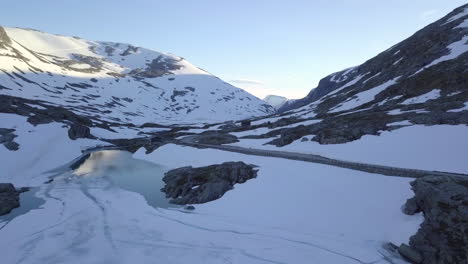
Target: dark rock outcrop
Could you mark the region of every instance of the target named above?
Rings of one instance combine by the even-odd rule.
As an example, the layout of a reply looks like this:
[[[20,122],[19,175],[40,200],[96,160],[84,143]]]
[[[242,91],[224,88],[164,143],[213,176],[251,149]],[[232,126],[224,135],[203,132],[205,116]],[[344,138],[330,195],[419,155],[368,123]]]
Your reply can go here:
[[[129,45],[126,50],[122,53],[119,55],[123,56],[127,56],[135,53],[138,51],[138,47],[137,47],[130,45]]]
[[[136,69],[132,70],[129,74],[133,76],[145,78],[154,78],[163,76],[172,73],[172,71],[178,70],[182,68],[182,65],[178,63],[183,59],[178,60],[173,58],[167,57],[160,55],[147,64],[147,68],[143,69]]]
[[[12,129],[0,128],[0,144],[2,144],[9,150],[14,151],[19,149],[19,144],[13,140],[17,137],[14,133],[15,129]]]
[[[14,185],[10,183],[0,183],[0,216],[3,215],[10,213],[13,209],[18,207],[20,206],[19,197],[20,193],[30,190],[27,188],[15,189]]]
[[[89,152],[88,154],[86,154],[82,156],[70,165],[69,167],[71,170],[75,170],[77,169],[88,160],[91,155]]]
[[[206,131],[202,133],[197,135],[196,135],[195,139],[196,143],[217,145],[234,143],[239,141],[236,136],[226,133],[219,132],[215,131]]]
[[[418,264],[422,262],[422,257],[420,253],[409,246],[405,244],[401,244],[399,248],[398,246],[398,253],[406,259],[410,261],[412,263],[416,263]]]
[[[422,257],[421,263],[427,264],[446,263],[451,263],[468,264],[468,178],[458,177],[427,176],[416,180],[411,183],[415,196],[407,201],[404,208],[405,213],[411,215],[423,211],[425,219],[417,233],[410,238],[410,243],[411,251],[407,248],[403,248],[401,253],[410,251],[411,255],[417,256],[414,251],[419,253]]]
[[[0,113],[10,113],[28,117],[27,121],[33,125],[45,124],[53,122],[70,123],[77,123],[89,126],[93,126],[93,121],[89,117],[82,115],[78,115],[62,107],[57,106],[53,106],[42,100],[35,100],[1,94],[0,95]],[[39,109],[30,105],[36,105],[43,109]]]
[[[179,96],[184,96],[189,92],[187,91],[182,91],[174,90],[173,93],[170,98],[171,98],[171,99],[174,103],[176,100],[175,98]]]
[[[167,198],[171,198],[170,202],[174,204],[197,204],[204,203],[218,199],[224,195],[227,191],[231,190],[236,183],[243,183],[250,179],[255,178],[257,174],[254,165],[248,165],[242,162],[225,162],[225,163],[203,167],[196,168],[190,167],[184,167],[172,170],[167,172],[163,179],[166,185],[160,190],[165,192]]]
[[[183,208],[186,210],[191,211],[195,210],[195,207],[192,205],[188,205]]]
[[[11,44],[11,40],[8,36],[4,28],[0,26],[0,48],[4,48],[4,45],[7,44]]]
[[[72,124],[69,129],[68,131],[68,135],[70,139],[75,140],[79,138],[91,138],[90,130],[89,127],[79,124]]]
[[[98,69],[102,67],[103,65],[103,59],[100,59],[95,57],[87,56],[79,54],[72,54],[74,59],[77,61],[91,65],[93,67]]]

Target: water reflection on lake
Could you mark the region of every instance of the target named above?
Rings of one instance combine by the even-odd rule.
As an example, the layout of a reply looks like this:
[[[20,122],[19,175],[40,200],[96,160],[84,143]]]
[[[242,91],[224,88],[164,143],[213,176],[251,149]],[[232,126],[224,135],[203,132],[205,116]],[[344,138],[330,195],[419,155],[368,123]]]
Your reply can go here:
[[[123,189],[142,194],[150,206],[166,208],[175,206],[169,203],[164,193],[159,190],[164,186],[162,179],[164,175],[164,169],[162,166],[149,162],[133,158],[131,153],[123,151],[113,150],[105,150],[92,153],[88,159],[73,172],[76,176],[80,176],[84,180],[90,177],[94,178],[99,177],[103,177],[107,179],[112,183]]]

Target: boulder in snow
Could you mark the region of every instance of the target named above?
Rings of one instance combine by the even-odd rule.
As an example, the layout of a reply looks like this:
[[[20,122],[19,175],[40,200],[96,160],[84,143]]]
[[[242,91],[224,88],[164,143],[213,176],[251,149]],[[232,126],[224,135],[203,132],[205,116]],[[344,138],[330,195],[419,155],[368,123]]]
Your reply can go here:
[[[242,162],[225,162],[225,163],[196,168],[190,167],[184,167],[172,170],[167,172],[163,179],[166,185],[160,190],[166,193],[166,197],[171,198],[171,203],[178,204],[197,204],[204,203],[218,199],[224,195],[227,191],[232,190],[235,183],[243,183],[250,179],[255,178],[258,172],[254,169],[255,165],[248,165]]]

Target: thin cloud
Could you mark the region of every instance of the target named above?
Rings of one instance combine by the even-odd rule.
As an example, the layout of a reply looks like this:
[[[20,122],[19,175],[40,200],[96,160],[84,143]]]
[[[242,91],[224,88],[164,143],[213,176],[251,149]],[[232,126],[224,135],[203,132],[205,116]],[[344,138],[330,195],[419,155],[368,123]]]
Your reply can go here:
[[[264,85],[264,83],[260,81],[256,80],[246,79],[234,79],[236,80],[231,80],[228,82],[237,84],[254,85]]]
[[[282,96],[284,95],[284,91],[280,91],[273,89],[272,89],[265,83],[261,81],[248,79],[238,79],[234,80],[230,80],[229,83],[248,92],[249,93],[261,99],[265,98],[268,95],[278,95]]]

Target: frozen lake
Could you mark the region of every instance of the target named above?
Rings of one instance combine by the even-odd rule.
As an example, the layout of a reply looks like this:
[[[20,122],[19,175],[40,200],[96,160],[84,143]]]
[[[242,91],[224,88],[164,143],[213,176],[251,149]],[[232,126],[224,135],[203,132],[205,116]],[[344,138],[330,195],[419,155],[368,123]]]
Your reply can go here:
[[[54,170],[58,174],[51,183],[38,186],[34,195],[44,203],[4,223],[0,231],[0,246],[3,250],[2,263],[51,263],[114,263],[118,264],[143,263],[209,263],[277,263],[288,264],[309,262],[318,263],[389,263],[381,245],[387,242],[406,243],[421,223],[421,216],[408,216],[401,213],[401,206],[412,194],[408,178],[390,177],[309,163],[264,157],[258,157],[207,149],[197,149],[167,144],[147,156],[142,149],[133,155],[127,152],[111,150],[96,152],[74,170]],[[165,171],[184,166],[205,166],[228,161],[241,161],[259,166],[258,178],[239,184],[220,199],[197,206],[193,212],[170,206],[160,189],[163,185],[162,178]],[[404,263],[393,258],[393,263]]]
[[[164,175],[164,168],[154,163],[133,158],[130,152],[114,150],[105,150],[92,153],[88,159],[75,170],[73,171],[74,179],[79,179],[85,186],[90,182],[94,183],[100,180],[107,181],[111,184],[126,190],[139,193],[145,198],[149,205],[162,208],[175,207],[175,205],[171,205],[160,190],[164,185],[162,179]]]

